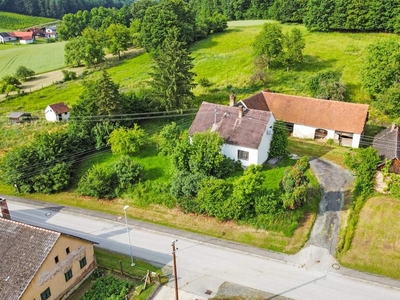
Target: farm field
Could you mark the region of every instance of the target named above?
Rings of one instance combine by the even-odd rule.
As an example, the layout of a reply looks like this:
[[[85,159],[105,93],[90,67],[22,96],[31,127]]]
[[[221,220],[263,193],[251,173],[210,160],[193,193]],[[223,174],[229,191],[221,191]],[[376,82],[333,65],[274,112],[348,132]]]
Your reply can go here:
[[[61,68],[65,66],[64,61],[64,48],[65,42],[58,42],[54,43],[35,44],[23,45],[19,44],[14,46],[12,43],[4,45],[0,48],[0,78],[6,75],[13,75],[17,69],[21,65],[33,70],[36,73],[41,73]]]
[[[54,23],[58,21],[56,19],[46,18],[41,17],[29,16],[18,14],[6,12],[0,12],[0,31],[7,31],[22,30],[32,26],[38,26],[50,23]]]

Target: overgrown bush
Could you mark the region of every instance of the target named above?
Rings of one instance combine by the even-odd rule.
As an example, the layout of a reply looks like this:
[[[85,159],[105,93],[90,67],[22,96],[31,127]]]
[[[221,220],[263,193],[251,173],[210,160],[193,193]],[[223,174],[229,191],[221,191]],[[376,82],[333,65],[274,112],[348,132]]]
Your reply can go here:
[[[67,81],[75,80],[77,77],[77,76],[76,72],[67,70],[65,69],[62,70],[63,76],[63,80],[64,82]]]
[[[105,277],[101,277],[96,280],[88,291],[82,296],[81,300],[102,300],[106,299],[119,300],[125,300],[125,297],[133,286],[133,282],[122,280],[113,276],[109,275]]]
[[[83,176],[79,182],[77,192],[83,195],[92,196],[98,198],[102,198],[111,199],[116,197],[116,189],[118,185],[118,181],[116,173],[113,169],[105,165],[93,165]]]
[[[118,189],[121,191],[125,191],[129,187],[137,182],[144,177],[144,167],[140,164],[135,162],[128,156],[124,154],[115,165],[115,170],[118,181]]]
[[[284,122],[284,121],[279,120],[277,121],[276,121],[273,127],[273,134],[270,146],[269,154],[269,158],[273,158],[282,156],[286,154],[287,150],[288,143],[289,133]]]
[[[212,86],[212,84],[209,79],[205,78],[200,78],[199,81],[199,85],[202,87],[208,87]]]
[[[186,171],[178,171],[172,180],[171,187],[171,193],[174,197],[179,198],[185,197],[188,198],[192,198],[196,197],[202,183],[206,176],[200,173],[190,173]]]

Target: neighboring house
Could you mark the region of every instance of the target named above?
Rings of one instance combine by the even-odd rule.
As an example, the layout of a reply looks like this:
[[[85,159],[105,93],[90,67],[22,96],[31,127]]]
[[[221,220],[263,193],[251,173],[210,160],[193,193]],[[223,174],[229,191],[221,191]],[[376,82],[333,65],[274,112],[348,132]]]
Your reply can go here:
[[[0,32],[0,43],[3,43],[12,41],[16,40],[16,37],[11,36],[9,33],[4,32]]]
[[[30,113],[22,112],[13,112],[9,114],[8,117],[11,122],[11,123],[15,124],[25,122],[30,122],[32,119],[32,117]]]
[[[37,27],[33,27],[35,28],[30,28],[26,31],[31,32],[32,32],[34,37],[36,38],[37,37],[44,37],[44,31]]]
[[[288,95],[264,91],[238,102],[247,108],[267,111],[271,111],[277,120],[283,120],[292,131],[292,136],[302,138],[312,139],[319,138],[332,139],[345,146],[350,146],[358,149],[365,124],[368,118],[368,110],[369,106],[365,104],[359,104],[329,100],[325,100],[306,97]]]
[[[34,39],[33,32],[26,32],[20,31],[16,31],[14,32],[10,32],[9,35],[20,41],[21,44],[30,44],[34,42]]]
[[[79,284],[90,275],[96,264],[93,247],[93,242],[76,237],[45,229],[14,221],[4,218],[0,218],[0,255],[1,259],[0,280],[1,299],[13,300],[54,299],[60,299],[67,295],[70,290]]]
[[[373,140],[373,148],[376,149],[381,160],[381,164],[377,168],[384,166],[386,160],[391,161],[391,165],[389,171],[389,172],[393,173],[400,174],[400,130],[397,124],[392,124],[391,128],[387,128],[375,136]]]
[[[61,103],[52,104],[47,106],[45,110],[45,114],[46,120],[55,122],[58,121],[66,121],[69,119],[69,115],[70,109],[64,102],[59,102]]]
[[[273,132],[273,127],[275,120],[274,116],[271,112],[245,108],[242,106],[235,107],[203,102],[190,128],[189,133],[190,136],[197,132],[204,132],[208,130],[219,133],[224,140],[224,144],[221,150],[224,155],[232,159],[241,161],[243,166],[248,166],[252,164],[263,164],[267,159]]]
[[[57,31],[56,26],[50,26],[45,28],[44,36],[47,38],[57,38]]]

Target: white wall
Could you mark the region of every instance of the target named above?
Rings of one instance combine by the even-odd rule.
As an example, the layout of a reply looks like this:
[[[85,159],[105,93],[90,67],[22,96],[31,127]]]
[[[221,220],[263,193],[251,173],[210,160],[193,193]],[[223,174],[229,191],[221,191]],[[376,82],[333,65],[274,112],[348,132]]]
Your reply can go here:
[[[302,125],[294,124],[293,131],[293,137],[304,138],[310,139],[314,139],[315,135],[315,131],[317,128],[306,126]]]
[[[258,150],[234,145],[224,144],[222,148],[222,153],[226,156],[232,159],[237,160],[238,160],[238,150],[245,151],[249,152],[249,159],[247,160],[240,160],[243,166],[249,166],[252,164],[257,164],[258,162]]]
[[[335,139],[335,130],[327,130],[327,137],[325,138],[330,139]],[[336,138],[337,140],[337,137]]]
[[[271,116],[266,128],[266,132],[264,132],[258,151],[258,157],[257,164],[261,164],[265,162],[268,159],[271,141],[272,141],[273,133],[273,128],[275,121],[273,114],[271,114]],[[269,131],[272,134],[268,134]],[[271,128],[270,130],[268,129]]]
[[[352,144],[352,148],[359,148],[359,144],[361,139],[361,135],[359,134],[353,134]]]

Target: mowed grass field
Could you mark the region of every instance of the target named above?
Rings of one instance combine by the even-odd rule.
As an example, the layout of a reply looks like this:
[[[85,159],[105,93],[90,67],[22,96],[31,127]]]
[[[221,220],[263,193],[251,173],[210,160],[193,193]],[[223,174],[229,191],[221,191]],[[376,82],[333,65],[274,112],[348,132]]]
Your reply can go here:
[[[29,44],[27,45],[8,43],[0,46],[0,78],[6,75],[10,75],[14,74],[19,66],[24,66],[38,73],[42,73],[64,67],[64,50],[65,42],[58,42],[54,43]]]
[[[0,31],[6,31],[23,30],[28,28],[32,26],[39,26],[51,23],[57,22],[57,20],[55,19],[41,17],[29,16],[18,14],[6,12],[0,12]]]
[[[376,274],[393,277],[400,280],[400,220],[400,200],[385,196],[377,196],[368,200],[361,211],[360,217],[350,249],[339,258],[340,263],[344,266]]]

